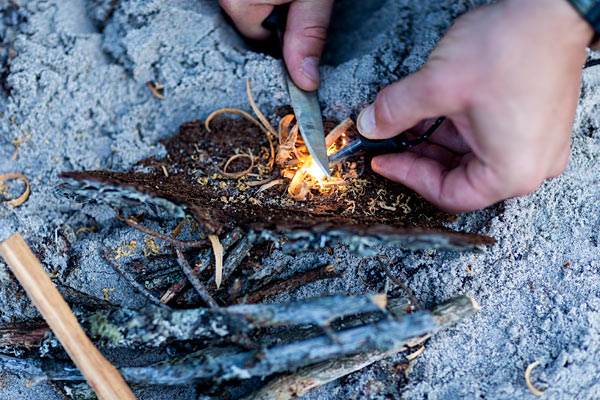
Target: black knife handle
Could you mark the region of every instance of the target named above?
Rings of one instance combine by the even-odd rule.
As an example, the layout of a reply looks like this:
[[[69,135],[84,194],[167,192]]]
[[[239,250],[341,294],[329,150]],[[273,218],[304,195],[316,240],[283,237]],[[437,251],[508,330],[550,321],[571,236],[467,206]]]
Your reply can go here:
[[[360,134],[359,133],[359,138],[368,156],[374,156],[383,154],[396,153],[402,152],[411,147],[413,147],[427,140],[432,133],[442,124],[446,117],[439,117],[424,134],[413,140],[407,140],[405,137],[405,132],[391,138],[380,140],[369,139]]]
[[[270,31],[275,35],[276,39],[275,43],[271,41],[267,50],[268,53],[275,58],[282,59],[283,57],[283,34],[285,30],[287,22],[287,17],[289,6],[289,4],[282,4],[284,5],[275,6],[269,16],[262,22],[262,26],[266,29]]]
[[[287,21],[287,16],[289,7],[289,3],[284,5],[275,6],[273,10],[269,16],[263,21],[262,26],[266,29],[274,33],[279,31],[284,32],[286,27]]]

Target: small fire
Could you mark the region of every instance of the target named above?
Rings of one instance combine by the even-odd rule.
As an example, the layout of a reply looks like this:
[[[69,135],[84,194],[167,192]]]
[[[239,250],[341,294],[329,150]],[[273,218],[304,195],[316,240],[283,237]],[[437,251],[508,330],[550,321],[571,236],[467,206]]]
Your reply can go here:
[[[312,162],[310,167],[305,169],[306,174],[310,175],[314,178],[320,183],[325,181],[328,179],[321,169],[316,163]]]

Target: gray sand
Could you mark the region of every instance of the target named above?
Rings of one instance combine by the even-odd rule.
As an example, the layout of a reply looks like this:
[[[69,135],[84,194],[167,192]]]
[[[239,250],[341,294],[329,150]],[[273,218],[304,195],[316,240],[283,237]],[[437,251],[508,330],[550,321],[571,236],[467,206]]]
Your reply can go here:
[[[10,96],[0,96],[0,173],[21,172],[29,178],[33,191],[27,202],[18,208],[0,204],[0,241],[17,230],[45,256],[47,271],[58,272],[63,283],[102,299],[102,288],[112,288],[110,302],[137,307],[145,302],[99,257],[99,251],[134,239],[143,244],[143,237],[120,224],[109,207],[80,204],[53,196],[59,171],[104,168],[123,170],[150,154],[164,154],[158,139],[173,134],[181,122],[206,116],[215,108],[234,107],[250,110],[245,93],[245,79],[250,77],[257,104],[266,111],[287,103],[278,62],[249,50],[225,22],[214,0],[121,0],[101,34],[98,28],[107,11],[110,0],[23,1],[18,14],[0,2],[0,35],[19,54],[11,63],[8,81]],[[429,340],[426,351],[410,364],[407,386],[399,386],[400,377],[389,373],[405,359],[399,355],[305,396],[311,399],[364,398],[452,399],[457,398],[533,398],[524,382],[525,367],[538,359],[542,363],[532,372],[533,381],[553,399],[600,398],[600,280],[599,276],[600,202],[600,65],[585,69],[582,96],[577,113],[571,157],[566,173],[544,184],[535,194],[460,217],[453,227],[495,236],[499,242],[480,255],[381,249],[398,262],[396,269],[408,275],[406,282],[423,305],[429,306],[462,292],[471,295],[484,307],[476,317]],[[342,118],[355,114],[376,95],[378,88],[420,68],[438,39],[456,17],[483,1],[339,0],[323,68],[320,95],[325,115]],[[274,299],[281,300],[333,293],[356,294],[384,290],[384,280],[376,287],[365,287],[355,274],[359,258],[339,246],[334,255],[308,254],[291,257],[275,253],[263,261],[266,266],[286,261],[288,274],[322,261],[331,261],[346,271],[347,279],[313,284]],[[17,285],[0,262],[0,322],[32,318],[38,315],[25,298],[15,298]],[[26,388],[24,379],[2,374],[0,399],[58,399],[46,384]],[[68,274],[63,239],[78,228],[98,224],[100,232],[79,234],[72,250],[81,257],[80,266]],[[138,393],[142,399],[193,398],[192,388],[161,391],[155,388]],[[165,100],[159,100],[149,93],[148,80],[165,84]],[[28,134],[15,161],[9,161],[14,149],[11,141]],[[377,263],[366,263],[361,274],[377,274]],[[5,67],[5,53],[0,53],[0,73]],[[17,194],[22,187],[12,184],[10,193]]]

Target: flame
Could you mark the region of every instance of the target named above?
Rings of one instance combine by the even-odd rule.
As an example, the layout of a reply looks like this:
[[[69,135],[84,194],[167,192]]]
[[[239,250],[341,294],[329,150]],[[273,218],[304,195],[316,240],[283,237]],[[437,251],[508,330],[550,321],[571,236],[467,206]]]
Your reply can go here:
[[[311,165],[307,169],[306,167],[305,172],[310,175],[314,178],[320,183],[327,180],[328,179],[319,166],[311,160]]]

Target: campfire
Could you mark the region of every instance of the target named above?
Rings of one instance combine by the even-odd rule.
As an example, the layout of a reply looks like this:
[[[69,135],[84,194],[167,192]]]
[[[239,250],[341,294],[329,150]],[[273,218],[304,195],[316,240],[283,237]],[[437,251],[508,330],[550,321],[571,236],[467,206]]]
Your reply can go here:
[[[274,165],[280,168],[280,179],[272,175],[261,180],[246,182],[251,186],[260,185],[259,192],[266,190],[278,185],[287,184],[287,192],[295,201],[305,201],[312,198],[315,191],[321,194],[331,194],[337,189],[343,190],[348,178],[357,178],[356,163],[350,163],[344,166],[339,165],[334,168],[331,180],[327,178],[316,164],[314,164],[299,132],[298,124],[294,123],[295,117],[292,113],[281,117],[277,131],[256,105],[251,92],[249,80],[247,83],[247,94],[253,110],[259,119],[254,118],[242,110],[229,108],[217,110],[210,115],[205,122],[205,129],[210,132],[210,124],[214,117],[221,114],[235,114],[243,117],[257,126],[264,132],[269,141],[270,153],[261,157],[255,156],[250,152],[232,155],[225,163],[220,171],[224,176],[234,179],[238,179],[248,176],[261,176],[274,172]],[[331,155],[346,144],[346,132],[354,127],[353,121],[348,118],[331,130],[326,137],[327,154]],[[233,162],[241,159],[247,159],[250,163],[249,167],[239,172],[229,172],[228,169]],[[258,164],[259,159],[266,160],[264,164]],[[278,140],[277,145],[273,144],[274,139]],[[260,174],[252,173],[256,169]]]

